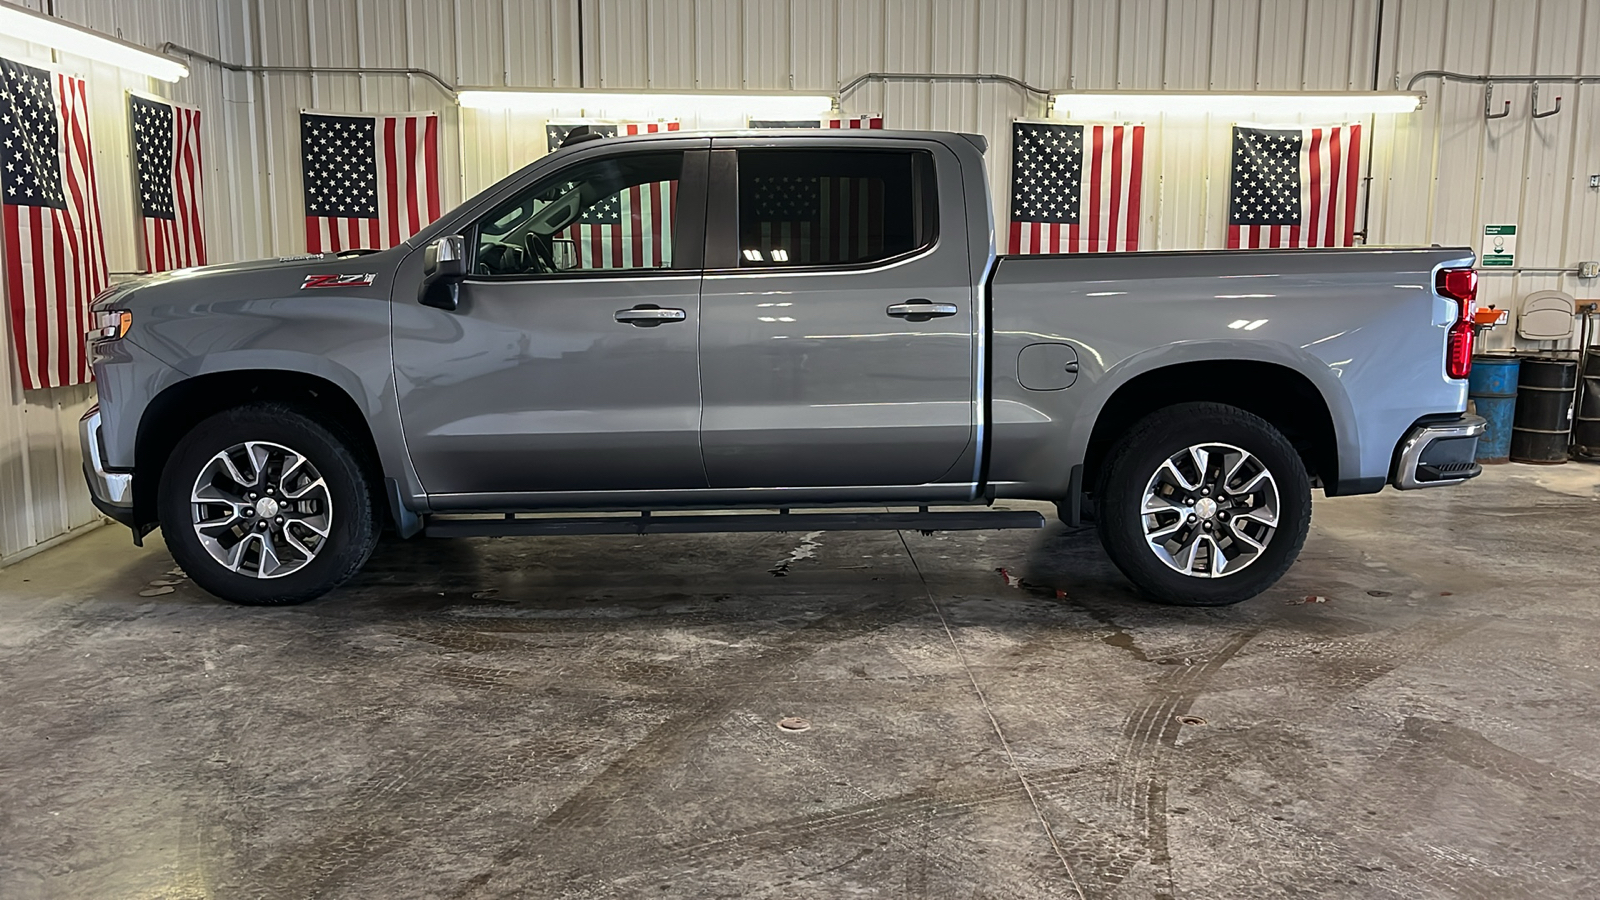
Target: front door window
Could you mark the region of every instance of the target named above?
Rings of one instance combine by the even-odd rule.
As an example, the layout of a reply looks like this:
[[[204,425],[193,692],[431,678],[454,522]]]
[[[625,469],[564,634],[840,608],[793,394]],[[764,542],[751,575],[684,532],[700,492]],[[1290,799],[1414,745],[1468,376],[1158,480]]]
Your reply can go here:
[[[611,270],[672,269],[677,201],[683,158],[682,152],[628,154],[578,164],[512,198],[485,218],[478,226],[474,270],[475,275],[528,277]]]

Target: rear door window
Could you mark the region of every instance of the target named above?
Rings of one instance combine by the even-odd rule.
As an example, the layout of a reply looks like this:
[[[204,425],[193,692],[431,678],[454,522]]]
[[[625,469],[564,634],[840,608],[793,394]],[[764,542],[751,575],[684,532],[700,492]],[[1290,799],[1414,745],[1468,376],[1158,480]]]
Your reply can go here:
[[[937,225],[935,182],[931,155],[923,151],[831,150],[740,150],[738,162],[739,180],[738,238],[740,268],[863,265],[890,259],[932,245]]]

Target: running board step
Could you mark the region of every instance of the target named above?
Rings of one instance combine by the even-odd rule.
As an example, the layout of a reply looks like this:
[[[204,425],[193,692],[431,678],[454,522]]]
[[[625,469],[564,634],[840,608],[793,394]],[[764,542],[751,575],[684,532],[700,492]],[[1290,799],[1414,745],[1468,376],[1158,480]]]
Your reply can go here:
[[[904,530],[937,531],[1031,529],[1044,527],[1046,519],[1039,512],[1000,510],[977,512],[695,514],[557,517],[508,514],[498,518],[428,516],[424,534],[431,537],[533,536],[543,535],[666,534],[756,532],[860,531]]]

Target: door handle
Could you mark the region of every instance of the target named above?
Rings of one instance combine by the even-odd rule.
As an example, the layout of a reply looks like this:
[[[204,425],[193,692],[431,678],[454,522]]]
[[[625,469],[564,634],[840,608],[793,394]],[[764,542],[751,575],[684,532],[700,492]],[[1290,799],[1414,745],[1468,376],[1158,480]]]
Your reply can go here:
[[[654,327],[667,322],[680,322],[686,319],[686,310],[674,308],[661,308],[653,304],[640,304],[630,309],[617,310],[613,317],[620,323],[628,323],[638,327]]]
[[[891,317],[903,318],[912,322],[923,322],[934,318],[951,316],[957,314],[958,308],[954,303],[934,302],[923,299],[913,299],[902,303],[893,304],[887,307],[886,314]]]

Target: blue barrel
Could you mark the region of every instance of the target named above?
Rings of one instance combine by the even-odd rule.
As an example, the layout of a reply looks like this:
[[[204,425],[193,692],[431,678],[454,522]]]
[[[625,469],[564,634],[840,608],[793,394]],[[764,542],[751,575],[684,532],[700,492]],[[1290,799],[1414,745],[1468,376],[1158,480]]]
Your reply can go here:
[[[1505,356],[1479,356],[1474,358],[1469,378],[1469,393],[1478,414],[1487,420],[1487,429],[1477,443],[1476,459],[1481,463],[1504,463],[1509,461],[1510,449],[1521,359]]]

